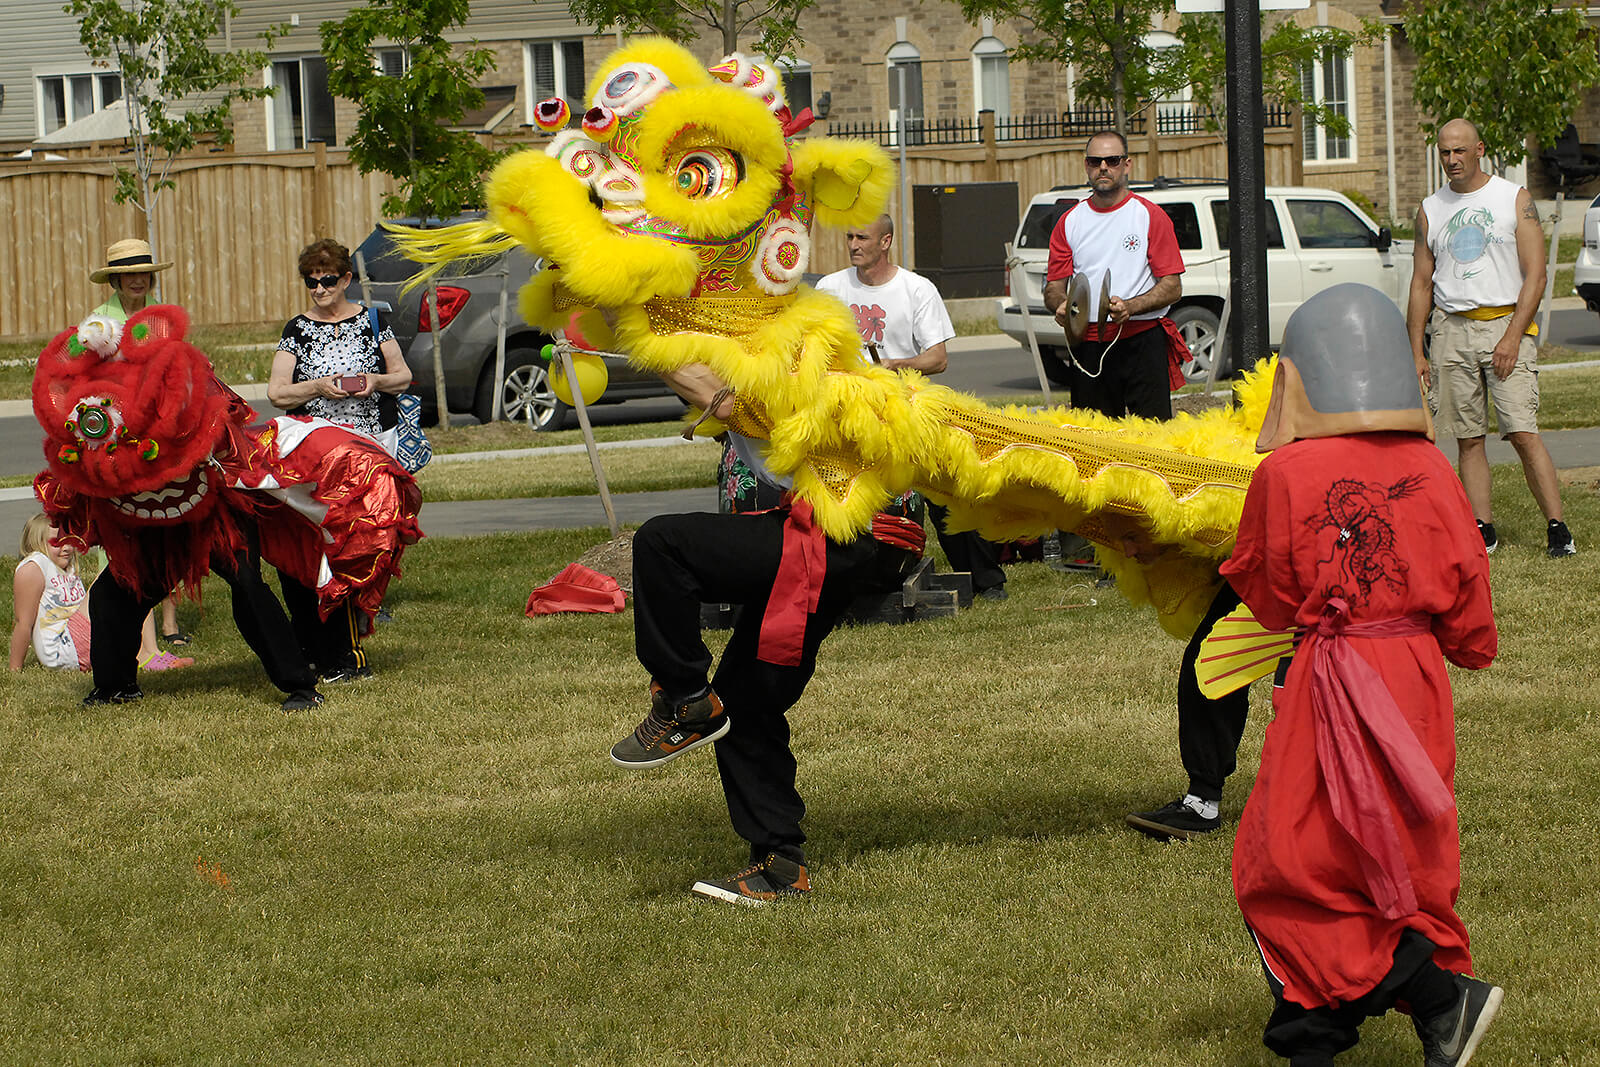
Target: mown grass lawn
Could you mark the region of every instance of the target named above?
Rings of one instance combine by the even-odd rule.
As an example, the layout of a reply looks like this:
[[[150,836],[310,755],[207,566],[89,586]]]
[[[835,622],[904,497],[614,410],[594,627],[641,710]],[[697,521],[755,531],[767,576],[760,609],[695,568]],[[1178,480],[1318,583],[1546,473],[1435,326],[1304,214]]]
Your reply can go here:
[[[911,627],[846,629],[830,638],[808,695],[792,714],[816,890],[812,900],[756,911],[691,900],[690,883],[741,866],[709,753],[696,753],[653,774],[617,771],[604,754],[643,715],[645,675],[632,656],[631,615],[523,618],[527,592],[606,535],[602,530],[422,542],[390,596],[396,620],[368,644],[378,677],[330,692],[322,709],[287,717],[228,619],[226,587],[211,582],[203,618],[185,606],[197,668],[147,677],[143,703],[91,710],[78,706],[88,680],[38,670],[5,677],[0,725],[0,1062],[671,1064],[675,1063],[1064,1064],[1121,1067],[1277,1064],[1258,1042],[1269,1000],[1228,884],[1232,829],[1252,780],[1268,710],[1260,689],[1218,836],[1195,844],[1158,844],[1123,828],[1125,812],[1170,800],[1181,786],[1172,709],[1179,646],[1113,592],[1075,585],[1036,564],[1011,569],[1011,599]],[[1542,525],[1515,468],[1496,469],[1500,549],[1492,560],[1502,654],[1490,670],[1456,673],[1465,882],[1460,904],[1482,973],[1507,986],[1508,1002],[1477,1061],[1487,1064],[1600,1064],[1600,888],[1600,728],[1593,671],[1600,504],[1592,492],[1568,491],[1568,514],[1582,553],[1562,562],[1544,558]],[[1421,1059],[1406,1019],[1372,1022],[1349,1064],[1400,1067]]]

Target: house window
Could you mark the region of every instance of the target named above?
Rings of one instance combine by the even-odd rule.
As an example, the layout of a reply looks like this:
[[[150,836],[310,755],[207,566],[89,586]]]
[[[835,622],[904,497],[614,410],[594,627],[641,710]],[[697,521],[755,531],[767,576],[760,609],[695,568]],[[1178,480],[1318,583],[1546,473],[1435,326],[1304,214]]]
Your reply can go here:
[[[906,144],[922,144],[924,137],[923,132],[924,116],[921,59],[919,50],[907,41],[901,40],[891,47],[886,57],[891,127],[897,131],[903,130]]]
[[[296,59],[273,61],[269,77],[276,93],[268,100],[268,150],[304,149],[312,141],[320,140],[331,146],[336,144],[333,97],[328,87],[325,60],[319,55]]]
[[[972,49],[976,111],[991,110],[997,123],[1005,121],[1009,116],[1010,90],[1007,50],[1002,42],[992,36],[984,36]]]
[[[792,114],[797,114],[803,110],[813,106],[812,72],[811,63],[804,61],[779,60],[777,65],[781,77],[785,101]]]
[[[1165,134],[1197,133],[1204,129],[1204,117],[1195,110],[1192,100],[1192,87],[1187,83],[1168,91],[1163,95],[1153,97],[1150,103],[1158,133]],[[1145,35],[1143,43],[1156,54],[1155,68],[1163,73],[1177,55],[1173,50],[1179,48],[1181,43],[1175,35],[1164,32],[1153,32]]]
[[[409,69],[411,64],[408,52],[404,48],[380,49],[376,56],[376,67],[383,76],[393,78],[401,78]]]
[[[46,76],[37,79],[37,96],[39,107],[39,135],[51,133],[69,123],[85,117],[95,111],[119,100],[123,96],[120,75],[113,73],[93,73]]]
[[[1313,102],[1346,119],[1351,125],[1350,136],[1336,136],[1308,115],[1303,119],[1302,144],[1303,159],[1308,162],[1349,161],[1355,158],[1354,118],[1350,87],[1353,81],[1353,59],[1351,53],[1325,48],[1319,60],[1301,65],[1301,92],[1305,100]]]
[[[564,98],[575,112],[581,113],[585,108],[585,85],[583,47],[581,40],[548,40],[528,42],[525,47],[525,69],[527,96],[530,112],[533,104],[558,96]]]

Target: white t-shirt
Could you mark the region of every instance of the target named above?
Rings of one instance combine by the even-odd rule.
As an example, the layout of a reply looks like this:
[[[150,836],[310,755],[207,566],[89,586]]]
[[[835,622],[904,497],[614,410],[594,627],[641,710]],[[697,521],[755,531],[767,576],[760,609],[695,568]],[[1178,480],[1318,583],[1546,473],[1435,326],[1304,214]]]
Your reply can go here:
[[[32,635],[33,648],[40,664],[48,668],[77,670],[81,664],[69,621],[79,609],[87,594],[78,573],[63,571],[43,552],[35,551],[23,559],[17,566],[18,571],[31,564],[37,566],[45,580]]]
[[[1477,308],[1516,305],[1523,279],[1516,244],[1518,185],[1492,174],[1484,185],[1470,193],[1458,194],[1447,185],[1422,202],[1428,229],[1427,245],[1434,255],[1433,300],[1436,307],[1455,314]]]
[[[954,336],[954,329],[940,294],[931,282],[911,271],[898,267],[888,281],[878,286],[865,285],[859,280],[856,268],[850,267],[823,277],[817,284],[816,289],[836,297],[850,307],[855,317],[858,331],[864,343],[876,345],[880,359],[910,359]]]

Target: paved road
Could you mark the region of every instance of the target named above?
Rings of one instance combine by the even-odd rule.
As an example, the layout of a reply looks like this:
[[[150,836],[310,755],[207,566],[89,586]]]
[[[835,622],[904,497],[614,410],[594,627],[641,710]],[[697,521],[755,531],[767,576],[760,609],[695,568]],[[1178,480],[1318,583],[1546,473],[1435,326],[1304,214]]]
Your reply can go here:
[[[597,496],[513,500],[426,504],[421,523],[430,536],[470,536],[489,532],[605,526],[605,514]],[[1020,346],[1003,337],[973,337],[953,340],[949,369],[938,380],[950,387],[996,399],[1040,392],[1030,355]],[[23,402],[0,402],[0,474],[37,471],[38,430]],[[713,489],[617,495],[613,500],[621,523],[636,524],[656,513],[716,509]],[[598,407],[592,412],[595,423],[660,421],[663,439],[674,435],[682,406],[671,400],[645,400]],[[1600,466],[1600,428],[1549,432],[1544,434],[1558,468]],[[1600,349],[1600,318],[1586,311],[1556,311],[1552,316],[1552,337],[1567,346]],[[0,490],[0,531],[17,530],[37,506],[28,490]],[[1515,462],[1511,448],[1494,439],[1489,444],[1491,462]],[[250,398],[264,414],[271,409],[264,399]],[[1453,446],[1444,446],[1453,457]]]

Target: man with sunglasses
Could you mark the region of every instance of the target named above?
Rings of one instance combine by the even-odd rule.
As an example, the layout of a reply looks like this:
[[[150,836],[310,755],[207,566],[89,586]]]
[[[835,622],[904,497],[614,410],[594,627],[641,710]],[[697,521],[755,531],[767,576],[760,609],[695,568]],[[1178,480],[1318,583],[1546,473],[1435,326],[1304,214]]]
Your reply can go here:
[[[1173,358],[1187,358],[1187,350],[1165,314],[1180,295],[1184,266],[1171,221],[1160,207],[1128,190],[1130,163],[1125,136],[1112,129],[1091,136],[1086,148],[1086,173],[1092,194],[1065,212],[1051,234],[1044,301],[1047,309],[1065,328],[1072,310],[1067,301],[1067,283],[1076,272],[1088,276],[1091,292],[1091,320],[1097,320],[1102,280],[1109,276],[1111,297],[1108,324],[1091,321],[1085,341],[1069,346],[1074,370],[1071,387],[1072,405],[1118,417],[1127,414],[1163,419],[1171,417],[1170,390],[1181,384],[1181,372],[1173,379]]]
[[[1171,220],[1162,208],[1128,190],[1129,161],[1125,136],[1114,129],[1093,135],[1086,148],[1086,171],[1092,194],[1067,211],[1052,232],[1044,297],[1046,306],[1064,327],[1068,324],[1066,284],[1075,272],[1086,275],[1090,283],[1090,325],[1086,340],[1070,348],[1075,366],[1071,391],[1072,405],[1118,417],[1132,415],[1161,419],[1171,418],[1170,391],[1182,385],[1181,362],[1190,355],[1166,312],[1180,296],[1184,266]],[[1214,832],[1221,827],[1220,803],[1225,779],[1232,774],[1248,711],[1247,687],[1211,701],[1201,693],[1193,670],[1201,642],[1216,621],[1238,606],[1239,598],[1224,581],[1180,660],[1177,711],[1180,757],[1190,784],[1184,795],[1160,808],[1129,813],[1127,824],[1156,839],[1194,839]],[[1108,323],[1103,332],[1097,319],[1100,290],[1109,271],[1111,297]]]

